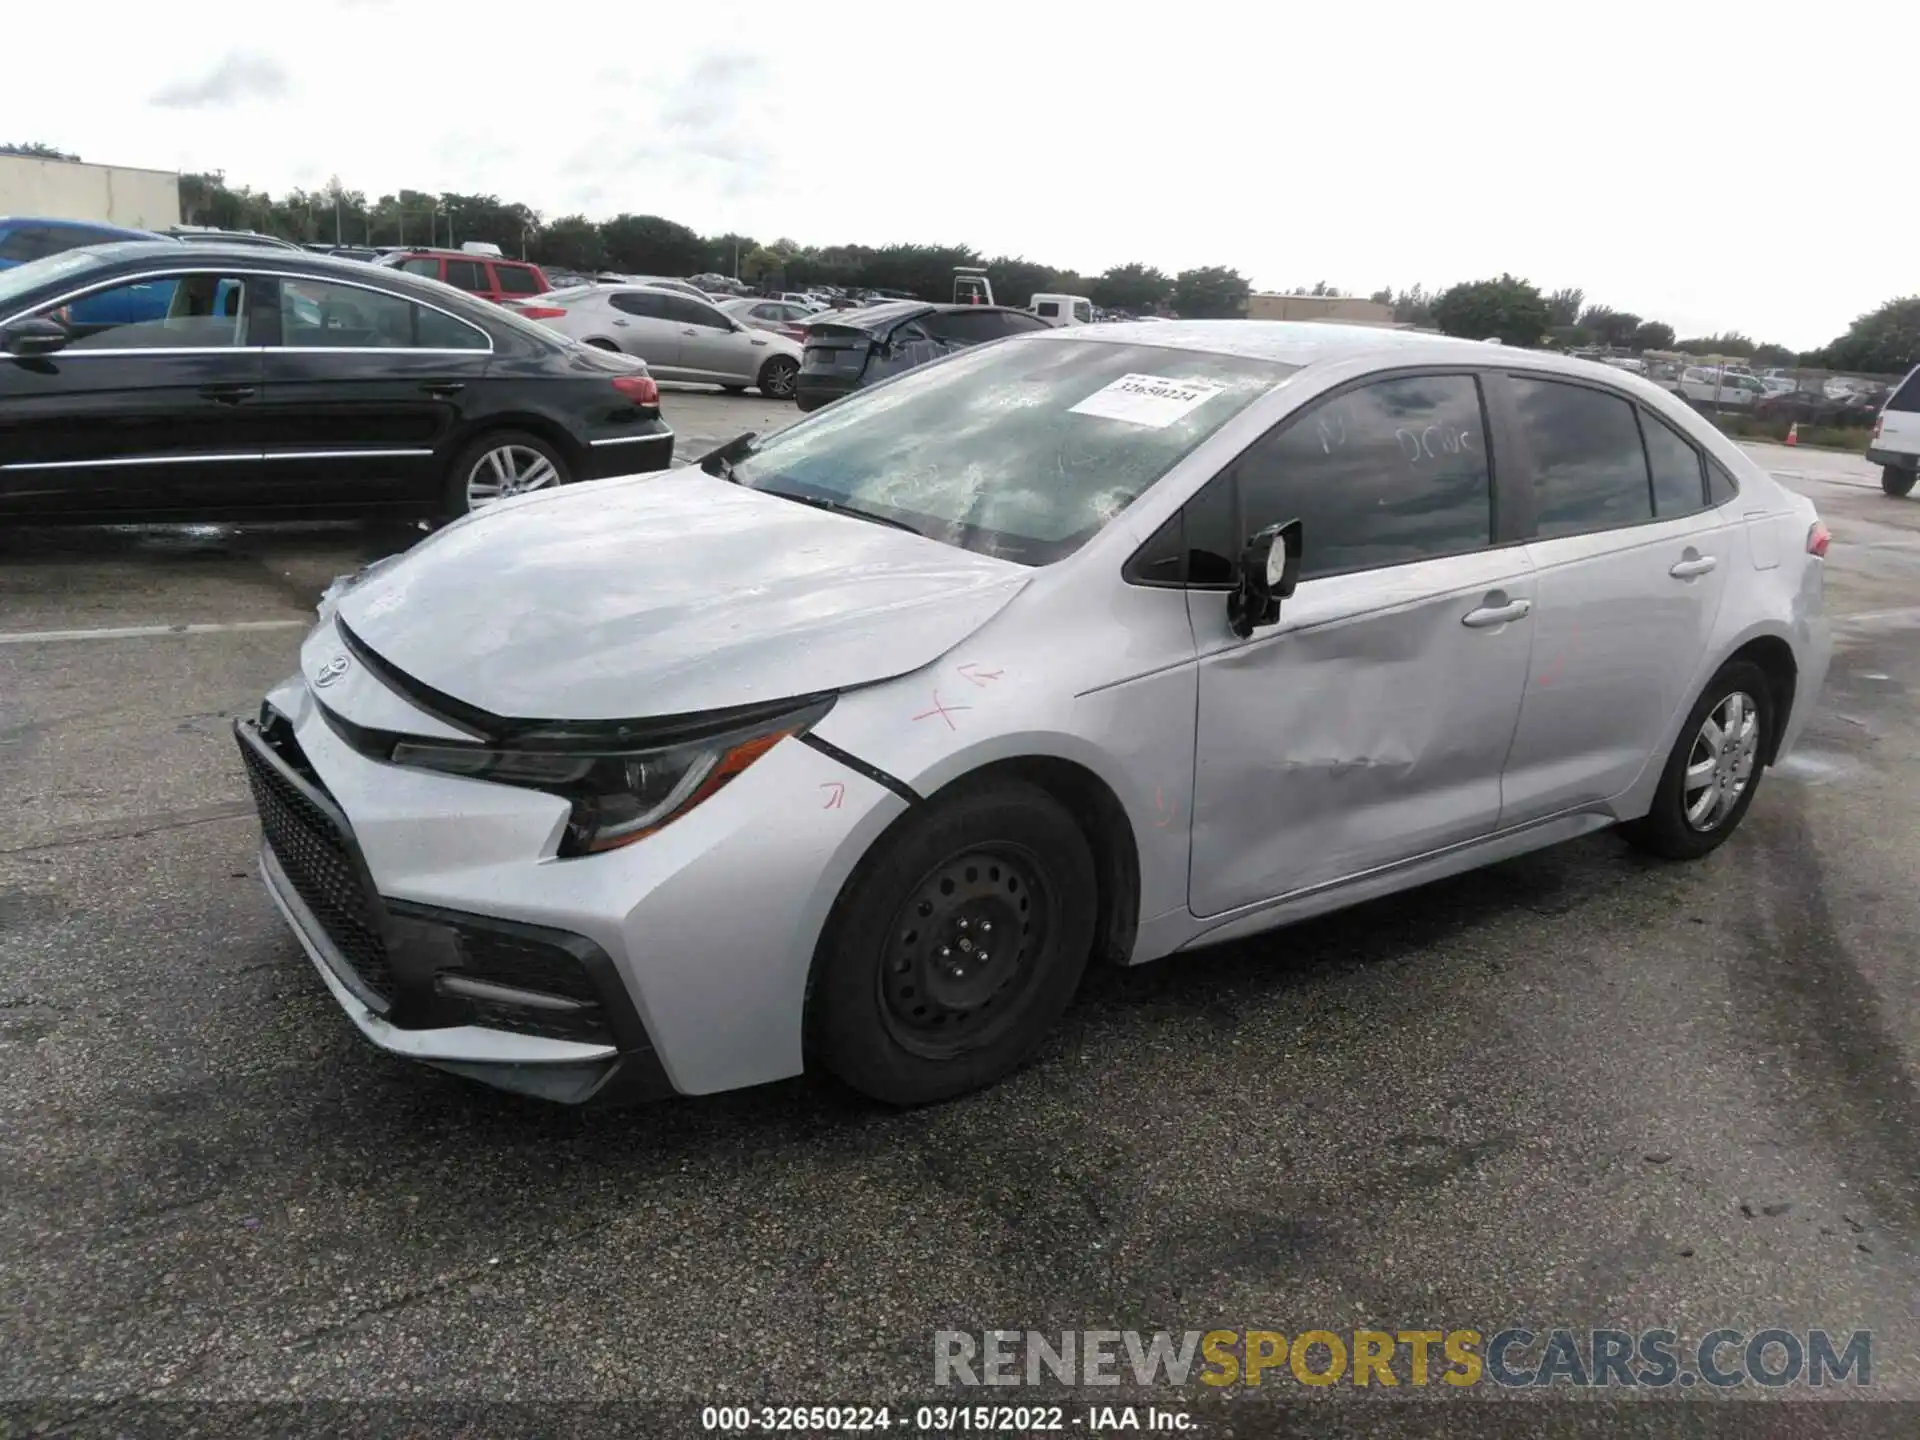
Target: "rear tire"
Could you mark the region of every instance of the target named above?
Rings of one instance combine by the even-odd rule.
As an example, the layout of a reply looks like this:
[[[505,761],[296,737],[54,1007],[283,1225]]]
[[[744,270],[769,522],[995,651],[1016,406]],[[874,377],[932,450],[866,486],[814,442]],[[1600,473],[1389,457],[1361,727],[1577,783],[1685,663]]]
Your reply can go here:
[[[1641,849],[1668,859],[1698,859],[1719,846],[1736,829],[1753,800],[1773,741],[1775,721],[1771,688],[1766,673],[1752,662],[1735,660],[1724,666],[1709,682],[1681,729],[1663,771],[1648,815],[1619,826],[1622,836]]]
[[[1920,473],[1913,470],[1904,470],[1891,466],[1884,466],[1882,474],[1882,490],[1889,496],[1898,498],[1907,496],[1912,490]]]
[[[929,802],[876,845],[844,889],[822,940],[809,1007],[810,1050],[830,1070],[857,1091],[888,1104],[910,1106],[951,1098],[998,1081],[1031,1055],[1067,1005],[1085,969],[1095,933],[1098,882],[1091,850],[1072,816],[1048,793],[1026,782],[1006,781]]]
[[[764,397],[783,400],[794,398],[800,365],[789,356],[773,356],[764,364],[758,376],[757,385]]]
[[[724,384],[720,387],[725,394],[738,396],[745,394],[748,387],[744,385],[736,384]]]
[[[442,510],[447,519],[456,519],[509,496],[568,484],[572,477],[568,463],[549,442],[523,431],[491,431],[475,439],[457,458],[447,478]]]

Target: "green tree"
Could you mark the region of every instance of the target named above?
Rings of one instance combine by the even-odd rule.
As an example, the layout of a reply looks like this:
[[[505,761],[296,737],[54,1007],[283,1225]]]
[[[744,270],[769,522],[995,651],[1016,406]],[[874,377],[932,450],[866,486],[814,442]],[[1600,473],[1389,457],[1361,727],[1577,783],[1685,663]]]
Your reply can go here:
[[[1780,367],[1791,366],[1797,364],[1797,353],[1787,347],[1774,343],[1763,343],[1756,346],[1751,358],[1755,364]]]
[[[1715,355],[1744,358],[1752,355],[1755,349],[1755,342],[1737,331],[1728,333],[1678,339],[1673,348],[1698,356]]]
[[[1832,368],[1879,374],[1903,373],[1920,363],[1920,295],[1889,300],[1873,311],[1858,317],[1846,332],[1824,348],[1822,363]]]
[[[783,286],[785,282],[784,259],[770,247],[761,246],[743,256],[741,262],[741,274],[737,277],[749,284],[777,287]]]
[[[1030,304],[1032,295],[1036,293],[1055,291],[1058,274],[1052,267],[1020,257],[1001,256],[987,260],[987,264],[996,299],[1001,304],[1024,308]]]
[[[1157,268],[1134,262],[1109,268],[1092,282],[1088,294],[1093,303],[1105,309],[1139,312],[1153,311],[1169,299],[1173,284],[1171,278]]]
[[[607,268],[607,253],[600,226],[580,214],[560,216],[543,227],[534,247],[533,257],[543,265],[591,273]]]
[[[1551,327],[1572,327],[1578,323],[1584,300],[1584,291],[1579,288],[1562,288],[1549,293],[1546,298]]]
[[[1630,312],[1622,312],[1603,305],[1595,305],[1587,308],[1578,318],[1578,325],[1598,343],[1613,347],[1624,347],[1631,343],[1632,337],[1641,322],[1641,317]],[[1549,310],[1551,314],[1552,304],[1549,300]]]
[[[1183,270],[1175,277],[1172,295],[1173,308],[1182,318],[1235,318],[1244,315],[1250,288],[1249,281],[1236,270],[1220,265]]]
[[[1671,326],[1659,321],[1644,321],[1635,328],[1630,341],[1632,348],[1639,350],[1672,350],[1676,333]]]
[[[1537,348],[1548,330],[1549,314],[1546,300],[1533,284],[1505,273],[1495,279],[1458,284],[1441,293],[1432,303],[1432,321],[1445,334],[1474,339],[1497,338],[1507,345]]]
[[[1416,283],[1412,288],[1395,292],[1386,291],[1378,292],[1374,299],[1393,305],[1394,319],[1397,323],[1426,329],[1432,325],[1432,308],[1434,297],[1425,290],[1423,285]]]
[[[11,155],[74,162],[78,162],[81,157],[76,153],[67,152],[41,142],[25,142],[21,143],[0,143],[0,155]]]
[[[623,272],[678,277],[699,272],[706,255],[704,241],[689,227],[657,216],[622,213],[600,227],[612,269]]]

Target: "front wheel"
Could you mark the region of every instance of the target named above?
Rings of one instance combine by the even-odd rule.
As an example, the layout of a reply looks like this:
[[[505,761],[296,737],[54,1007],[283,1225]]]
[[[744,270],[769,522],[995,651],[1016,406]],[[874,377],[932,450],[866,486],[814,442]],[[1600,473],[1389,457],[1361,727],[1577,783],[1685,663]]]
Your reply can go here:
[[[1764,671],[1748,661],[1734,661],[1723,667],[1710,682],[1683,726],[1666,763],[1648,815],[1620,827],[1625,838],[1640,848],[1669,859],[1698,859],[1719,846],[1736,828],[1753,801],[1773,736],[1774,715],[1771,689]]]
[[[773,356],[763,365],[757,381],[758,387],[764,396],[775,399],[788,399],[794,397],[800,365],[789,356]]]
[[[1075,820],[1050,794],[1024,782],[1008,781],[931,801],[886,836],[843,891],[820,947],[809,1017],[811,1051],[853,1089],[889,1104],[914,1105],[945,1099],[992,1084],[1029,1057],[1064,1009],[1080,981],[1094,938],[1098,883],[1091,851]]]
[[[1904,470],[1891,466],[1883,467],[1882,480],[1883,491],[1888,495],[1896,498],[1908,495],[1914,487],[1918,473],[1914,470]]]
[[[548,442],[526,432],[498,431],[479,437],[459,455],[448,478],[443,510],[451,519],[474,512],[513,496],[566,484],[572,478],[566,461]]]

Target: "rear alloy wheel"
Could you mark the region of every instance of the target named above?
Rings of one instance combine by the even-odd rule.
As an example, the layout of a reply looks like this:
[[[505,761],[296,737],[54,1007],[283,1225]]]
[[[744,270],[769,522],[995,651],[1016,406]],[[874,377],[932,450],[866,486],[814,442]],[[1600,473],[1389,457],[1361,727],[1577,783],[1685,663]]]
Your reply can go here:
[[[1896,498],[1908,495],[1914,487],[1917,477],[1920,473],[1913,470],[1904,470],[1891,466],[1883,467],[1882,480],[1883,491],[1888,495]]]
[[[825,1065],[856,1090],[889,1104],[914,1105],[949,1098],[998,1081],[1030,1055],[1072,998],[1093,942],[1097,887],[1092,853],[1072,816],[1049,794],[1023,782],[1008,782],[930,802],[877,845],[842,896],[819,953],[809,1019],[812,1049]]]
[[[450,478],[446,503],[447,514],[456,517],[482,510],[502,500],[568,483],[571,478],[565,461],[548,443],[528,433],[504,431],[483,436],[467,448],[455,463]]]
[[[764,397],[776,399],[788,399],[794,397],[800,365],[789,356],[776,356],[769,359],[761,369],[757,384]]]
[[[1772,741],[1774,719],[1771,691],[1766,674],[1751,662],[1735,661],[1719,670],[1689,716],[1668,759],[1648,815],[1622,826],[1622,833],[1635,845],[1670,859],[1695,859],[1718,847],[1737,826],[1753,800]]]

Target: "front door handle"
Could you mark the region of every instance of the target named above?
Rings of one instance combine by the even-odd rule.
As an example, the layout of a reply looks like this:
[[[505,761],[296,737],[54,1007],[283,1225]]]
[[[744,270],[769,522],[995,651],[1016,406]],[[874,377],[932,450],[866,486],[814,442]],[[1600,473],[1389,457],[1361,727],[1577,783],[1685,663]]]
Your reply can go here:
[[[425,382],[418,387],[425,393],[436,398],[447,398],[459,393],[466,388],[464,382]]]
[[[203,386],[198,393],[204,398],[227,404],[236,404],[252,398],[257,394],[257,387],[251,385],[233,384]]]
[[[681,333],[687,336],[694,336],[699,332],[694,328],[689,327],[682,330]]]
[[[1487,628],[1523,618],[1531,612],[1531,602],[1523,597],[1498,606],[1484,606],[1471,611],[1462,618],[1462,623],[1471,628]]]
[[[1690,579],[1710,572],[1717,567],[1717,558],[1710,556],[1697,556],[1676,562],[1670,569],[1669,574],[1677,578]]]

